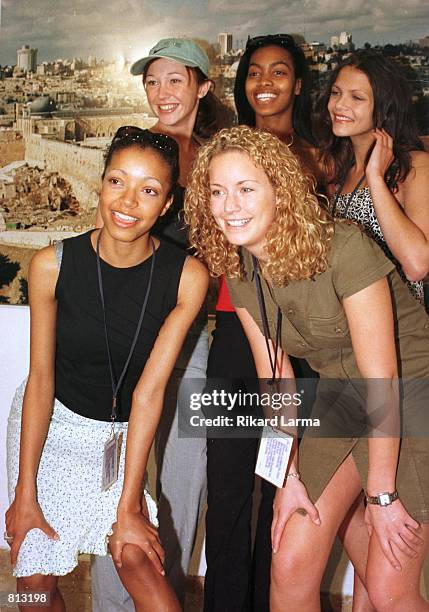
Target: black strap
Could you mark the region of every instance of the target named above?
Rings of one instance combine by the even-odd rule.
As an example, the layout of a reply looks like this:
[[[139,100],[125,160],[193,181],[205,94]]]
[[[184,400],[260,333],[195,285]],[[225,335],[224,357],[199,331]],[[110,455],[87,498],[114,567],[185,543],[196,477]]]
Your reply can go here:
[[[105,303],[102,279],[101,267],[99,251],[100,240],[102,232],[101,230],[97,239],[96,247],[97,263],[98,281],[103,314],[104,327],[106,344],[112,387],[112,404],[111,419],[113,423],[117,417],[117,395],[127,370],[133,354],[141,328],[150,292],[155,264],[156,251],[153,239],[150,239],[152,250],[152,258],[149,279],[139,319],[127,358],[121,373],[117,382],[115,382],[115,377],[113,368],[113,364],[108,334]]]
[[[252,255],[252,259],[254,275],[256,285],[258,301],[263,325],[264,335],[272,373],[272,378],[267,382],[272,385],[277,381],[276,377],[278,349],[281,342],[281,336],[282,314],[280,309],[277,305],[277,312],[276,335],[274,354],[274,361],[273,358],[269,343],[271,339],[266,308],[265,300],[262,288],[259,272],[259,266],[258,261],[255,256]]]
[[[358,190],[364,181],[366,176],[364,173],[357,183],[355,187],[349,196],[346,202],[344,211],[342,215],[344,218],[354,200],[356,194]],[[336,191],[333,201],[331,213],[333,217],[335,215],[338,199],[344,187],[345,181],[343,182]]]

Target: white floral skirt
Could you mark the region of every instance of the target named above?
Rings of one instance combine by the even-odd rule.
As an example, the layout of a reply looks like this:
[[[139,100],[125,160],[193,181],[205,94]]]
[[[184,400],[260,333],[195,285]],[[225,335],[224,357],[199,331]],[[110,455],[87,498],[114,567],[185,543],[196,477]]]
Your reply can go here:
[[[20,549],[13,575],[20,577],[36,574],[65,575],[76,567],[79,553],[103,555],[108,554],[106,537],[116,519],[116,512],[123,485],[127,423],[116,423],[116,431],[123,431],[118,481],[107,491],[101,492],[101,481],[104,445],[111,435],[111,424],[83,417],[69,410],[56,399],[48,433],[41,457],[37,478],[37,498],[46,519],[59,535],[59,540],[51,540],[38,528],[29,531]],[[7,436],[7,464],[9,499],[12,503],[18,475],[22,404],[25,387],[25,381],[16,391],[9,416]],[[156,503],[145,489],[145,497],[151,522],[158,527]]]

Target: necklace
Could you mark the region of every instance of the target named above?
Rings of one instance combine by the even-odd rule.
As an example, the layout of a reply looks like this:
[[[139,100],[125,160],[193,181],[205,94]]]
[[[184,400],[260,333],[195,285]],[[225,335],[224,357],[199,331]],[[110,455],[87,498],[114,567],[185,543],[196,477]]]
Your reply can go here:
[[[349,195],[345,204],[345,208],[342,216],[345,217],[350,207],[353,202],[357,192],[360,187],[365,179],[365,174],[363,174],[357,183],[353,190]],[[334,197],[331,212],[332,216],[335,215],[337,203],[345,183],[345,179],[337,190]]]
[[[117,396],[131,360],[140,332],[151,288],[156,256],[156,251],[154,241],[150,238],[152,253],[152,258],[149,278],[144,299],[142,304],[139,318],[129,352],[121,373],[117,380],[115,376],[113,366],[113,362],[108,333],[105,299],[103,285],[100,254],[100,240],[102,232],[101,230],[97,238],[96,249],[96,253],[97,271],[100,297],[103,316],[103,320],[107,353],[111,380],[112,392],[112,401],[111,414],[112,428],[117,416]]]

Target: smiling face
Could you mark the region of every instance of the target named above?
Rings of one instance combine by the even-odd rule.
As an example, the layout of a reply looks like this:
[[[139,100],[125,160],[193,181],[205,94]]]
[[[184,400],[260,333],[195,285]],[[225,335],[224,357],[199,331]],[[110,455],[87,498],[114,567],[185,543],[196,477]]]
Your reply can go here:
[[[275,217],[276,205],[276,192],[264,171],[255,165],[247,154],[236,150],[230,150],[217,155],[212,159],[209,167],[210,201],[211,210],[216,222],[229,242],[235,245],[244,246],[259,259],[264,260],[264,248],[266,234]]]
[[[126,242],[132,242],[147,234],[160,215],[164,214],[171,202],[169,195],[171,187],[171,175],[169,167],[156,151],[150,148],[141,149],[135,146],[131,146],[116,151],[112,156],[103,178],[99,204],[101,214],[105,228],[110,236],[115,239]]]
[[[328,104],[328,110],[332,123],[332,129],[335,136],[342,137],[348,136],[349,137],[366,135],[371,133],[374,127],[373,119],[374,101],[373,92],[368,77],[360,70],[351,66],[347,66],[341,69],[332,87],[330,97]]]
[[[209,81],[198,84],[196,74],[184,65],[170,59],[160,58],[150,63],[144,79],[144,84],[149,104],[161,123],[171,127],[176,126],[194,125],[198,109],[199,101],[208,92],[210,85]]]
[[[295,96],[299,94],[301,87],[301,80],[295,78],[294,64],[290,53],[285,49],[275,45],[258,48],[251,56],[245,85],[246,97],[256,116],[264,117],[292,112]]]

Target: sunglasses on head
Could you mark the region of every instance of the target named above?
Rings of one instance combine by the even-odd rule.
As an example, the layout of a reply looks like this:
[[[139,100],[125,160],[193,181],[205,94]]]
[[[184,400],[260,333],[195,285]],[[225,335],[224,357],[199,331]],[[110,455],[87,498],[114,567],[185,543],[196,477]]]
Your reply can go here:
[[[269,35],[257,36],[252,38],[248,38],[246,45],[246,51],[249,49],[254,49],[263,46],[267,46],[271,44],[278,45],[284,47],[289,47],[296,46],[296,43],[292,35],[286,34],[275,34],[273,35]]]
[[[146,143],[162,151],[173,154],[177,154],[178,150],[178,146],[175,140],[167,135],[153,132],[147,129],[142,129],[136,126],[123,126],[118,129],[113,138],[112,143],[119,140],[128,140],[137,142]]]

